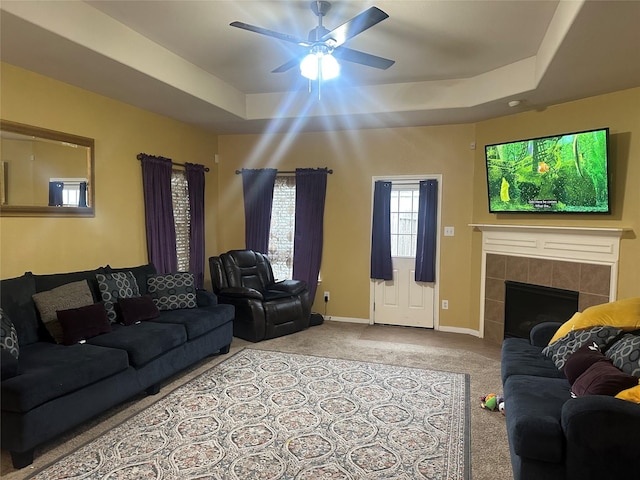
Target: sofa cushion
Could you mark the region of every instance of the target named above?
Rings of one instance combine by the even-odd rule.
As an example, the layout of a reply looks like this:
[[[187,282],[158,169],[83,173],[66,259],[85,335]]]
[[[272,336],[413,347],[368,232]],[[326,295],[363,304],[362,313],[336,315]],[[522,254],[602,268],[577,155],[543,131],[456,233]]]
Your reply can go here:
[[[41,318],[50,334],[58,344],[63,342],[63,332],[56,313],[59,310],[64,310],[81,307],[93,304],[94,300],[88,284],[86,280],[82,280],[72,283],[61,285],[50,290],[37,293],[32,296]]]
[[[503,341],[501,357],[501,376],[503,383],[512,375],[531,375],[543,377],[558,378],[564,378],[562,371],[557,368],[553,362],[542,354],[542,347],[532,346],[528,340],[520,338],[508,338]]]
[[[573,394],[577,396],[590,395],[603,395],[616,396],[619,392],[638,385],[638,378],[621,371],[608,361],[601,361],[593,364],[581,375],[576,379],[571,388]]]
[[[566,379],[521,375],[511,375],[504,385],[504,392],[506,411],[506,421],[509,439],[513,450],[517,455],[530,459],[552,463],[562,462],[564,458],[564,435],[561,424],[562,405],[570,398],[570,386]]]
[[[88,344],[120,349],[128,353],[130,365],[139,368],[152,360],[187,341],[187,336],[184,326],[175,324],[161,324],[149,321],[129,326],[114,324],[111,332],[87,340]]]
[[[149,295],[144,295],[139,297],[123,298],[118,299],[118,301],[115,306],[119,322],[124,325],[130,325],[144,321],[153,319],[158,317],[159,311],[155,304]]]
[[[543,354],[552,359],[558,369],[562,369],[569,356],[588,343],[595,342],[600,348],[604,347],[620,333],[621,329],[609,326],[599,326],[585,329],[572,331],[560,339],[550,344],[543,349]]]
[[[17,333],[12,321],[2,308],[0,308],[0,347],[8,352],[17,360],[19,357],[19,343]]]
[[[107,333],[111,331],[111,326],[103,303],[96,303],[83,307],[65,310],[59,310],[57,313],[58,319],[62,328],[64,345],[71,345],[79,342],[83,342],[87,339],[103,333]]]
[[[2,382],[2,409],[16,412],[26,412],[48,401],[73,392],[129,368],[126,352],[119,350],[87,345],[76,344],[71,347],[44,342],[38,342],[21,348],[20,367],[20,375]]]
[[[610,359],[615,366],[626,373],[640,378],[640,335],[625,334],[622,338],[612,345],[606,352],[606,357]]]
[[[135,276],[130,272],[116,272],[114,273],[97,274],[96,276],[100,290],[101,297],[106,309],[109,320],[114,324],[117,320],[117,314],[114,306],[119,298],[128,298],[140,296],[138,285]]]
[[[183,325],[187,332],[188,339],[191,340],[209,332],[228,322],[232,321],[234,317],[234,306],[226,304],[221,304],[216,306],[204,307],[200,307],[196,309],[185,309],[166,311],[161,311],[158,318],[152,320],[152,322],[175,324]]]
[[[36,292],[48,291],[60,286],[71,283],[86,280],[93,297],[95,303],[101,299],[96,278],[96,274],[105,272],[103,267],[100,267],[93,270],[82,271],[39,275],[34,275]]]
[[[38,319],[36,308],[31,295],[36,294],[36,289],[34,276],[30,273],[26,273],[22,276],[9,279],[5,279],[0,282],[0,304],[5,313],[10,317],[16,330],[20,346],[25,346],[40,340],[40,335],[41,323]]]
[[[171,274],[152,275],[147,278],[147,291],[151,296],[158,309],[163,311],[170,310],[192,308],[197,308],[195,280],[193,273],[180,272]]]
[[[570,384],[574,383],[576,379],[595,363],[601,361],[608,361],[607,359],[601,351],[597,344],[592,343],[583,346],[571,355],[569,357],[565,363],[563,370],[566,377]]]
[[[616,398],[636,403],[640,403],[640,384],[635,386],[624,390],[615,395]]]

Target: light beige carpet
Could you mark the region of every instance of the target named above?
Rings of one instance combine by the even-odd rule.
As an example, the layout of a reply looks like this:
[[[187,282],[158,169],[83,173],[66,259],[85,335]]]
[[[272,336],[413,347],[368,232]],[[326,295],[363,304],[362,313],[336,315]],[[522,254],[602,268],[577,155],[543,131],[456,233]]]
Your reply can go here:
[[[248,345],[252,348],[384,363],[388,364],[464,373],[469,373],[471,381],[471,477],[475,480],[512,479],[506,435],[505,418],[498,413],[480,409],[480,396],[489,393],[501,393],[499,353],[499,347],[490,345],[479,339],[463,335],[408,328],[326,322],[321,325],[296,334],[255,344],[234,339],[232,353]],[[166,382],[157,396],[140,396],[57,440],[44,445],[36,451],[36,458],[33,465],[19,471],[12,470],[8,453],[2,451],[2,478],[9,480],[20,479],[72,452],[76,449],[113,428],[219,362],[225,357],[213,357],[197,365],[189,371]]]

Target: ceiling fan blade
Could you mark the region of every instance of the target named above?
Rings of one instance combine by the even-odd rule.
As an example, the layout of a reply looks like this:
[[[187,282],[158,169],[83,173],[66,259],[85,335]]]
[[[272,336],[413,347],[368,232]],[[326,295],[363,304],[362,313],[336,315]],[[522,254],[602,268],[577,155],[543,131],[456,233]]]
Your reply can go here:
[[[350,20],[321,37],[320,41],[324,42],[333,38],[332,46],[335,48],[341,45],[351,38],[382,21],[390,16],[375,6],[370,8],[354,17]]]
[[[356,50],[351,49],[344,47],[340,47],[333,51],[333,55],[337,58],[351,62],[360,64],[371,67],[385,70],[392,66],[395,62],[395,61]]]
[[[297,44],[304,47],[310,47],[312,44],[305,40],[290,35],[277,32],[264,28],[252,25],[237,21],[235,21],[229,24],[231,26],[254,32],[260,34],[272,37],[288,42],[292,43]]]
[[[272,71],[271,73],[283,73],[299,65],[300,60],[298,58],[294,58],[290,60]]]

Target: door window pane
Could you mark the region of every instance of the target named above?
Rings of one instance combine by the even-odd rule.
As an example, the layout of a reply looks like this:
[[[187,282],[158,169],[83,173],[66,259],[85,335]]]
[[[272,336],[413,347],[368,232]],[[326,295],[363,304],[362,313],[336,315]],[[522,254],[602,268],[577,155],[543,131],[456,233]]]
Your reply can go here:
[[[391,195],[391,212],[390,216],[391,222],[391,248],[392,256],[397,257],[415,257],[417,233],[418,205],[419,191],[418,186],[393,185]]]

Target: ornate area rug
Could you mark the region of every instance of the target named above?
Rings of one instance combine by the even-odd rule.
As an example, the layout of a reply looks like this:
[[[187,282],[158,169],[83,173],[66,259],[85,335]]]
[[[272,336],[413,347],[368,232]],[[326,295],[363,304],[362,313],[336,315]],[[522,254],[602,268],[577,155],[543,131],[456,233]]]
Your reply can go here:
[[[150,479],[253,480],[294,479],[298,480],[337,479],[407,480],[412,479],[465,480],[470,478],[469,425],[469,375],[301,355],[245,349],[212,368],[114,429],[31,477],[38,480],[67,479]]]

